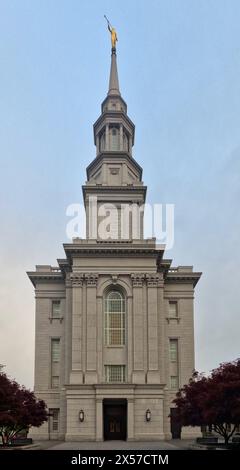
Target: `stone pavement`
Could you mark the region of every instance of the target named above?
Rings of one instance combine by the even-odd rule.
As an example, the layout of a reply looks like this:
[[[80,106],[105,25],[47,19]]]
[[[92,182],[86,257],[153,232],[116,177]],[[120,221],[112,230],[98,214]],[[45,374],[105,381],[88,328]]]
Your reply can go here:
[[[115,441],[93,442],[88,441],[84,442],[71,442],[49,441],[34,441],[41,449],[46,450],[124,450],[128,449],[135,450],[180,450],[189,449],[194,442],[194,440],[177,440],[165,441],[152,441],[148,442],[132,441],[131,442],[125,441]]]

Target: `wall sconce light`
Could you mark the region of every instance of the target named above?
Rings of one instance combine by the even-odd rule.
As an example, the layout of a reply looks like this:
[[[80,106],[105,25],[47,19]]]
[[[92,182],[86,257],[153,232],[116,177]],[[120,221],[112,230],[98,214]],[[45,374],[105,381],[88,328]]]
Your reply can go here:
[[[151,419],[151,412],[148,408],[146,411],[146,420],[148,423]]]
[[[84,421],[84,412],[85,411],[81,410],[79,412],[79,421],[82,422]]]

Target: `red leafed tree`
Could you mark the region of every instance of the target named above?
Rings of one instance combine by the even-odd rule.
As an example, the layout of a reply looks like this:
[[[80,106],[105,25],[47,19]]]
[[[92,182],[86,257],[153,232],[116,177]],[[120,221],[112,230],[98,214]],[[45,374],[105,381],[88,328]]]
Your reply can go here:
[[[233,362],[220,364],[218,368],[213,370],[209,377],[205,377],[197,372],[195,372],[187,385],[186,385],[178,392],[174,401],[177,409],[177,416],[180,423],[185,426],[214,426],[214,430],[224,438],[226,445],[229,439],[235,431],[236,426],[240,424],[240,358]],[[230,424],[233,426],[230,430]]]
[[[41,400],[37,400],[34,393],[22,387],[15,381],[9,379],[5,373],[0,372],[0,437],[1,435],[3,445],[7,445],[9,442],[15,435],[23,430],[28,430],[32,426],[38,427],[45,421],[47,421],[47,417],[46,404]]]

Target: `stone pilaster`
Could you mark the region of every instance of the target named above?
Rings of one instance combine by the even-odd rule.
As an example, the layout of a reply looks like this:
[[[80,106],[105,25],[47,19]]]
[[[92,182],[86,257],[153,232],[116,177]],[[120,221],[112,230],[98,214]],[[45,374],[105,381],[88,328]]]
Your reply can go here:
[[[132,377],[133,383],[145,383],[144,362],[144,350],[143,346],[144,340],[144,323],[143,300],[143,284],[145,276],[146,275],[137,273],[131,275],[132,280],[133,292],[133,372]]]
[[[65,316],[64,320],[65,326],[64,330],[65,340],[64,344],[65,348],[65,361],[64,382],[65,384],[69,383],[70,374],[72,367],[72,317],[71,312],[72,314],[72,283],[68,272],[66,279],[66,297],[65,312]]]
[[[165,383],[166,382],[165,371],[165,324],[164,301],[164,284],[163,273],[159,273],[158,290],[158,315],[159,337],[159,361],[160,377],[161,383]]]
[[[159,275],[147,275],[147,296],[148,318],[148,362],[147,383],[160,383],[159,363],[158,350],[158,299],[157,292],[159,281]]]
[[[97,286],[98,274],[90,273],[85,275],[86,282],[87,286],[87,310],[86,314],[87,338],[87,352],[86,365],[85,382],[90,384],[97,383],[97,314]]]
[[[82,274],[72,273],[70,277],[72,285],[72,369],[70,375],[70,384],[79,384],[83,382],[82,361],[82,322],[82,296],[83,276]]]
[[[130,398],[129,400],[128,398],[128,404],[127,409],[128,417],[127,424],[128,422],[127,429],[127,440],[130,441],[134,440],[134,400]]]
[[[98,399],[97,397],[96,402],[96,441],[103,441],[103,404],[102,399]]]
[[[99,296],[97,295],[97,346],[97,365],[98,377],[98,381],[102,382],[103,380],[103,356],[104,338],[103,317],[103,296]]]

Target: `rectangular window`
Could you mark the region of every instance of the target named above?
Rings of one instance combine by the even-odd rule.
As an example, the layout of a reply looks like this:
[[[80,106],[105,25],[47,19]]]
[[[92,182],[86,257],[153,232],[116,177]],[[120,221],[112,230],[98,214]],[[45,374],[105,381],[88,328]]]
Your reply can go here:
[[[59,376],[52,376],[51,381],[51,388],[55,389],[58,388],[59,388]]]
[[[52,338],[51,341],[51,361],[52,363],[59,362],[60,358],[60,339],[58,338]]]
[[[50,416],[51,422],[51,431],[54,432],[58,432],[59,428],[59,409],[49,409]]]
[[[169,317],[173,318],[177,318],[178,314],[177,301],[169,301]]]
[[[105,366],[105,378],[106,382],[111,383],[118,383],[125,382],[125,365],[109,365]]]
[[[178,340],[176,339],[170,339],[169,343],[170,351],[170,361],[173,362],[178,362]]]
[[[171,376],[170,379],[170,385],[171,389],[178,389],[179,387],[178,381],[178,377],[176,376]]]
[[[56,318],[54,319],[60,318],[60,313],[61,301],[59,300],[55,300],[53,301],[52,302],[52,318]]]

